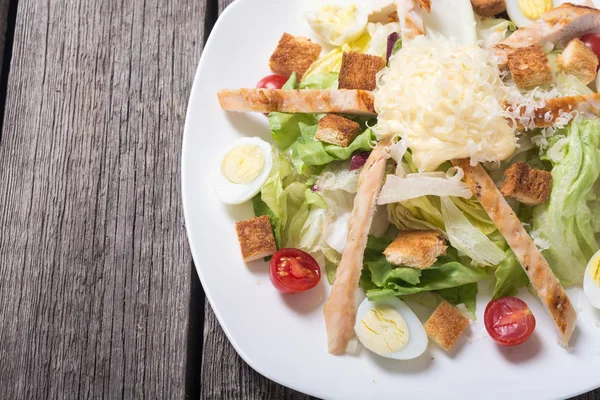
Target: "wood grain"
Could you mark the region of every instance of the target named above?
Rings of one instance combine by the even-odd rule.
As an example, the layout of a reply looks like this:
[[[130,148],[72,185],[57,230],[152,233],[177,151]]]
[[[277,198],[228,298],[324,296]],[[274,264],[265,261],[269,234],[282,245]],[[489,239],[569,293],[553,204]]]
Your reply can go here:
[[[234,0],[218,0],[218,10],[219,16],[229,4],[233,3]]]
[[[267,379],[250,368],[235,351],[222,330],[208,302],[206,302],[202,370],[202,377],[201,398],[212,399],[228,399],[232,398],[257,399],[281,399],[300,400],[313,399],[311,397],[284,387]],[[578,400],[600,400],[600,389],[574,398]],[[227,6],[235,0],[218,0],[218,10],[219,16]]]
[[[0,75],[2,71],[2,66],[4,57],[4,53],[6,34],[8,18],[8,12],[10,0],[0,0]]]
[[[207,301],[205,315],[201,394],[201,399],[237,399],[254,400],[275,399],[308,400],[313,398],[275,383],[262,376],[245,363],[237,353],[226,337],[217,320],[210,306]]]
[[[90,1],[68,0],[21,0],[18,4],[11,69],[8,84],[4,130],[0,144],[0,399],[151,398],[183,398],[185,389],[186,337],[190,291],[190,258],[183,225],[179,181],[181,139],[189,90],[202,46],[205,1],[172,0]]]

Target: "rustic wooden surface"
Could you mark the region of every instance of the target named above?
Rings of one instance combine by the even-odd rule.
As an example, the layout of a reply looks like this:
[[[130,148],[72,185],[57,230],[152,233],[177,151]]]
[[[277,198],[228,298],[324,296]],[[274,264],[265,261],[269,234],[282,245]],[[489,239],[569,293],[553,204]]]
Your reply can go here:
[[[183,227],[179,182],[179,155],[188,95],[204,40],[219,14],[232,0],[134,0],[122,2],[99,0],[0,0],[0,197],[0,399],[110,398],[305,399],[311,398],[283,387],[259,375],[240,359],[227,340],[203,294],[192,265]],[[588,400],[600,399],[598,392],[579,397]]]
[[[203,43],[205,2],[197,0],[139,0],[123,1],[89,0],[19,0],[17,10],[11,66],[5,97],[5,114],[0,153],[0,399],[152,398],[177,399],[185,396],[188,315],[190,298],[191,260],[183,224],[179,186],[180,148],[188,96]]]

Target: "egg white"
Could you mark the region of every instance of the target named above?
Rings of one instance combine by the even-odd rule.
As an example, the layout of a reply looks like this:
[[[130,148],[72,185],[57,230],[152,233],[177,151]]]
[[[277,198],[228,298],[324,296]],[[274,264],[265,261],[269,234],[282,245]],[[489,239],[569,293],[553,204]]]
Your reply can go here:
[[[352,42],[360,37],[366,29],[368,18],[368,11],[362,4],[354,4],[357,9],[352,22],[350,26],[343,31],[338,32],[335,27],[319,19],[319,11],[311,11],[305,14],[305,18],[310,27],[320,39],[329,44],[335,46],[341,46],[346,43]],[[346,2],[326,2],[327,5],[343,7],[347,7],[353,4],[343,4]],[[337,39],[333,37],[337,35]]]
[[[598,264],[600,261],[600,250],[594,254],[594,255],[590,260],[587,265],[585,273],[583,286],[584,292],[586,296],[594,307],[600,309],[600,288],[592,278],[592,274],[591,276],[593,266]]]
[[[259,193],[262,186],[269,176],[273,166],[273,161],[272,148],[270,144],[257,137],[251,138],[242,138],[237,140],[228,147],[218,158],[218,162],[213,171],[213,188],[215,193],[220,200],[227,204],[240,204],[246,202]],[[224,159],[231,150],[241,145],[256,145],[262,150],[264,157],[264,164],[262,169],[257,178],[247,184],[236,184],[231,182],[223,175],[221,166]]]
[[[518,0],[506,0],[507,13],[512,21],[520,28],[526,26],[534,21],[526,17],[521,10],[518,5]],[[577,5],[588,5],[590,0],[553,0],[553,9],[565,3],[571,3]],[[596,8],[600,8],[600,0],[593,0],[592,2]]]
[[[396,298],[388,298],[390,299],[380,300],[372,302],[366,299],[362,302],[358,308],[355,326],[355,332],[360,341],[359,333],[361,321],[366,314],[375,306],[387,306],[393,309],[403,317],[407,325],[409,333],[409,340],[405,347],[395,353],[378,354],[386,358],[401,360],[408,360],[416,358],[424,353],[428,344],[428,338],[422,323],[410,308],[403,302]]]
[[[436,0],[432,5],[430,14],[426,12],[422,13],[425,30],[428,35],[441,35],[448,39],[454,38],[459,44],[466,45],[474,44],[477,42],[476,21],[472,6],[470,0]]]

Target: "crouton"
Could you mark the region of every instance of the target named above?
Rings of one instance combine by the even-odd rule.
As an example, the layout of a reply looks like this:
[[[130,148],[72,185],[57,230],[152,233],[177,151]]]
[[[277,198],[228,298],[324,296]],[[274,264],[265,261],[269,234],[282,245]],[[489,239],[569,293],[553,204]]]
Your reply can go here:
[[[347,53],[343,52],[341,69],[339,75],[339,89],[357,89],[371,91],[376,88],[376,74],[385,67],[385,61],[382,57],[352,52]]]
[[[392,22],[399,22],[399,18],[397,10],[398,9],[397,5],[394,1],[390,1],[389,3],[383,6],[371,11],[368,17],[368,22],[373,23],[379,23],[386,24]]]
[[[274,73],[282,75],[289,78],[293,72],[296,72],[298,80],[301,80],[304,74],[317,59],[319,57],[322,47],[318,44],[305,37],[296,37],[288,33],[284,33],[270,58],[269,67]]]
[[[444,300],[443,300],[423,326],[429,338],[441,346],[444,350],[448,351],[452,348],[466,328],[470,325],[469,319]]]
[[[508,65],[516,85],[520,88],[527,88],[544,84],[551,82],[553,78],[552,72],[548,58],[540,45],[533,45],[531,46],[515,49],[508,54]]]
[[[430,13],[431,11],[431,0],[414,0],[419,6],[422,9]]]
[[[244,261],[249,262],[273,255],[277,251],[277,247],[268,216],[262,216],[243,221],[236,222],[236,229],[242,255]]]
[[[503,196],[513,197],[520,202],[529,206],[539,205],[545,202],[549,198],[552,182],[552,176],[550,172],[531,168],[527,163],[521,161],[514,164],[504,172],[504,181],[500,189]]]
[[[506,5],[505,0],[471,0],[472,7],[476,14],[483,17],[491,17],[506,11]]]
[[[404,230],[399,233],[397,237],[383,252],[389,262],[396,265],[401,265],[421,269],[426,269],[436,262],[438,256],[446,254],[447,246],[443,236],[438,231],[432,230]]]
[[[323,142],[343,147],[348,147],[352,142],[360,133],[360,126],[358,123],[343,117],[333,114],[328,114],[319,121],[317,131],[315,135],[315,139]]]
[[[564,72],[572,75],[576,77],[586,85],[593,81],[596,77],[599,61],[595,53],[579,39],[572,39],[561,54],[558,58],[557,62],[560,69]]]

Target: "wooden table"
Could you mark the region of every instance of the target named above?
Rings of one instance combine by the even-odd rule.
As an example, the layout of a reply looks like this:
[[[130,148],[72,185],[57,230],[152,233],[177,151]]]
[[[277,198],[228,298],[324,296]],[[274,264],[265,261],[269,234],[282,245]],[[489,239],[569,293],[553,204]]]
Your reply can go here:
[[[240,359],[226,339],[205,299],[193,266],[185,234],[180,195],[180,148],[188,96],[205,39],[219,14],[231,0],[0,0],[0,97],[0,322],[0,399],[148,398],[265,399],[304,399],[309,398],[271,382],[257,374]],[[600,392],[581,396],[581,400],[600,398]]]

